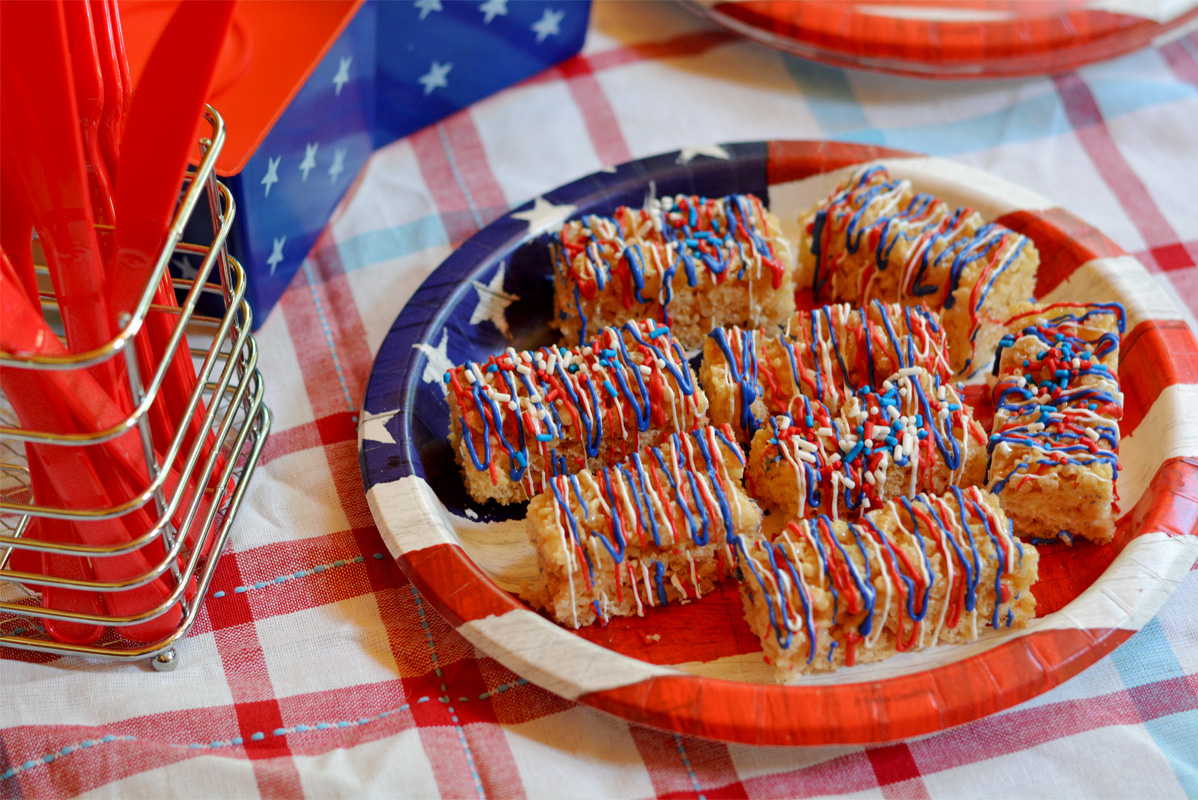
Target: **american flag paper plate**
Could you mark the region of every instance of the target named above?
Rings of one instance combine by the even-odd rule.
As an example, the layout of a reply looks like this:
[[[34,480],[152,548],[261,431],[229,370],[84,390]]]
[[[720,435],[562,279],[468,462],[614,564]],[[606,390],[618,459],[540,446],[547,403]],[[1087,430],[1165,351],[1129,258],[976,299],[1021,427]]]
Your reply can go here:
[[[1070,678],[1120,645],[1152,618],[1198,557],[1198,345],[1175,307],[1140,264],[1100,233],[1039,195],[954,162],[855,144],[775,141],[701,146],[624,164],[548,192],[492,223],[463,244],[425,282],[400,313],[377,355],[359,430],[360,462],[370,507],[391,553],[425,598],[470,641],[520,675],[563,696],[659,728],[729,741],[775,745],[883,742],[933,732],[1013,706]],[[1022,631],[988,635],[969,645],[935,648],[780,686],[772,683],[759,646],[742,618],[736,586],[729,584],[699,601],[572,632],[528,609],[511,591],[537,570],[524,530],[522,506],[477,505],[467,498],[448,441],[448,409],[442,377],[448,366],[499,351],[548,344],[553,282],[544,233],[577,215],[641,204],[648,193],[718,195],[747,191],[766,198],[794,239],[799,213],[826,195],[856,165],[871,161],[956,205],[968,206],[1034,239],[1043,259],[1035,294],[1040,300],[1119,301],[1129,313],[1120,362],[1124,396],[1119,487],[1123,512],[1113,545],[1043,546],[1035,621]]]
[[[943,0],[805,0],[689,0],[688,7],[740,35],[794,55],[838,66],[941,79],[974,79],[1012,77],[1062,72],[1151,45],[1162,45],[1198,26],[1198,4],[1190,0],[963,0],[948,3]]]

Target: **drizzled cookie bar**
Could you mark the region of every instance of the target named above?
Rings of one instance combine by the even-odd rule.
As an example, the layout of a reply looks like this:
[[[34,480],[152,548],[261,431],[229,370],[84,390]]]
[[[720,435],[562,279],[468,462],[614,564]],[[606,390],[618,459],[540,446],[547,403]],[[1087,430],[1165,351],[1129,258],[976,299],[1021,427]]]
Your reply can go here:
[[[1118,377],[1119,346],[1125,323],[1124,309],[1118,304],[1058,304],[1042,307],[1029,307],[1011,319],[1010,332],[1002,338],[995,368],[997,380],[993,388],[995,415],[988,482],[1021,535],[1044,539],[1082,537],[1102,544],[1110,541],[1115,534],[1119,433],[1124,403]]]
[[[875,165],[859,168],[824,201],[799,220],[804,236],[800,249],[801,273],[810,277],[816,302],[846,301],[864,303],[877,299],[905,304],[924,303],[939,313],[948,332],[952,368],[956,373],[969,374],[987,365],[1003,332],[1002,321],[1010,316],[1012,306],[1032,296],[1040,257],[1032,241],[996,223],[986,223],[972,209],[952,207],[930,195],[914,193],[909,181],[892,179],[884,167]]]
[[[1024,628],[1035,615],[1035,599],[1029,589],[1037,578],[1039,555],[1033,545],[1018,541],[996,498],[980,488],[952,488],[948,493],[896,499],[866,514],[859,524],[833,520],[826,516],[792,521],[770,541],[759,537],[738,542],[742,578],[741,591],[747,620],[782,683],[804,674],[888,658],[900,652],[974,640],[985,629]]]
[[[773,417],[753,438],[747,477],[750,495],[794,518],[827,513],[831,518],[854,517],[900,495],[945,491],[951,486],[970,486],[985,482],[987,436],[953,386],[917,366],[900,370],[877,387],[867,387],[850,396],[838,415],[820,402],[802,396],[793,415]]]
[[[745,456],[725,425],[666,436],[660,446],[648,447],[617,466],[548,478],[546,490],[528,503],[527,532],[538,557],[540,579],[521,594],[532,605],[545,610],[561,624],[575,628],[615,616],[644,615],[645,609],[675,601],[697,599],[710,590],[732,562],[732,542],[760,531],[761,512],[741,487]]]
[[[555,323],[566,345],[582,342],[599,329],[634,319],[653,319],[669,326],[678,340],[688,349],[700,347],[703,336],[714,327],[733,324],[751,327],[780,326],[794,310],[793,255],[775,218],[754,195],[729,195],[720,199],[680,195],[651,201],[645,208],[619,207],[611,217],[593,215],[566,223],[551,244],[554,268]]]
[[[643,447],[659,444],[672,434],[691,430],[706,422],[707,400],[687,362],[682,346],[659,323],[640,321],[604,329],[590,344],[570,349],[552,346],[520,353],[511,348],[482,362],[469,362],[448,371],[451,442],[469,494],[478,502],[518,503],[547,489],[547,477],[617,463]]]
[[[946,381],[950,378],[946,333],[937,316],[922,306],[903,306],[875,301],[858,309],[843,303],[795,313],[782,333],[734,328],[713,330],[704,341],[704,361],[699,375],[710,403],[709,415],[715,424],[730,423],[744,442],[748,442],[764,420],[771,415],[794,415],[801,395],[818,401],[836,413],[854,391],[874,385],[900,369],[919,366]]]

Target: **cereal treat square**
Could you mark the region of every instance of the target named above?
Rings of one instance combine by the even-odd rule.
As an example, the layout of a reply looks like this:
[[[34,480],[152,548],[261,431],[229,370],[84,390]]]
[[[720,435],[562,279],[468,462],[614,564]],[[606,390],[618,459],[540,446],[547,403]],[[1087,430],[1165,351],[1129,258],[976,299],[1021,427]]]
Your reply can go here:
[[[549,478],[547,490],[530,501],[526,527],[536,553],[541,577],[522,592],[522,597],[564,626],[575,628],[615,616],[643,616],[646,608],[699,599],[733,566],[732,544],[740,537],[758,535],[762,512],[741,488],[745,456],[727,428],[708,427],[666,437],[662,444],[644,449],[620,465]]]
[[[793,251],[781,234],[778,221],[754,195],[730,195],[719,199],[680,195],[653,200],[640,210],[622,206],[610,217],[592,215],[566,223],[551,243],[554,268],[555,325],[560,329],[563,344],[570,345],[584,341],[596,330],[636,318],[663,321],[687,350],[699,348],[704,335],[714,327],[729,325],[769,328],[782,325],[794,310]]]
[[[939,313],[948,332],[952,369],[966,376],[988,365],[1013,307],[1032,296],[1039,262],[1037,247],[1027,238],[996,223],[986,223],[977,212],[967,208],[954,209],[931,195],[915,193],[909,181],[892,179],[884,167],[876,165],[859,168],[826,199],[801,217],[800,274],[809,276],[816,301],[867,303],[874,299],[907,304],[923,303]]]
[[[1124,409],[1118,374],[1119,345],[1126,317],[1120,304],[1057,304],[1043,307],[1028,306],[1012,318],[1009,332],[1003,337],[995,367],[993,392],[995,414],[988,481],[1020,535],[1040,539],[1062,539],[1071,543],[1075,535],[1102,544],[1113,540],[1118,509],[1117,487],[1119,424]]]
[[[740,588],[747,621],[758,638],[779,682],[790,682],[801,675],[886,659],[900,652],[971,641],[985,630],[1023,629],[1035,615],[1035,598],[1030,590],[1038,576],[1038,553],[1032,544],[1019,541],[996,498],[980,488],[954,489],[940,496],[925,494],[894,500],[866,514],[859,523],[835,521],[826,516],[792,521],[771,540],[751,537],[738,544],[742,581]]]
[[[659,444],[672,434],[688,431],[706,423],[707,400],[688,363],[683,350],[664,325],[638,320],[602,330],[590,344],[570,349],[553,346],[518,353],[512,348],[481,363],[472,361],[448,371],[451,445],[470,496],[479,502],[517,503],[546,490],[551,475],[573,473],[588,467],[594,470],[619,462],[643,447]]]
[[[901,368],[920,367],[948,382],[950,375],[946,331],[936,314],[921,306],[905,306],[875,301],[858,309],[843,303],[795,313],[782,333],[770,334],[762,330],[716,329],[706,337],[700,377],[710,404],[709,415],[714,423],[730,423],[746,443],[769,415],[794,415],[801,395],[822,403],[835,413],[855,391],[875,385]]]
[[[955,387],[917,367],[900,370],[876,388],[869,387],[853,394],[837,415],[818,401],[801,398],[802,407],[796,415],[775,417],[753,437],[747,475],[748,492],[760,501],[794,518],[826,513],[833,519],[854,518],[894,497],[927,491],[941,493],[952,487],[984,484],[987,460],[985,431],[975,420]]]

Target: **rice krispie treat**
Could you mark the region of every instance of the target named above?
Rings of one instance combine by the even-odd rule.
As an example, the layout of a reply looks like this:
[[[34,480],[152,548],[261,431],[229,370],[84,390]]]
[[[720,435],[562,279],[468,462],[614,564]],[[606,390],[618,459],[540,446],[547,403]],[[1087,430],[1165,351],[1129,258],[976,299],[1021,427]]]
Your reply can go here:
[[[510,349],[481,363],[469,362],[446,372],[450,413],[450,439],[469,494],[478,502],[518,503],[547,489],[546,478],[557,473],[573,473],[589,466],[593,470],[618,462],[646,446],[659,444],[671,434],[691,430],[706,423],[707,401],[678,342],[657,322],[637,321],[602,330],[590,344],[572,349],[549,346],[532,352]]]
[[[825,513],[835,520],[842,516],[855,517],[894,497],[926,491],[940,493],[952,486],[967,486],[985,483],[987,436],[953,386],[917,367],[902,369],[875,388],[859,390],[836,415],[824,404],[802,397],[801,408],[795,415],[775,417],[753,437],[747,479],[750,495],[794,518]]]
[[[1029,307],[1011,319],[1010,333],[1003,337],[995,368],[997,380],[993,388],[995,415],[988,482],[1021,535],[1041,539],[1061,539],[1071,542],[1076,535],[1101,544],[1113,540],[1118,509],[1117,488],[1119,424],[1124,409],[1118,376],[1119,341],[1125,325],[1125,312],[1120,304],[1069,304]]]
[[[909,180],[892,180],[884,167],[876,165],[859,168],[825,200],[799,220],[805,235],[800,248],[801,272],[810,277],[817,302],[849,301],[863,304],[875,299],[906,304],[923,303],[939,313],[947,330],[953,371],[968,375],[989,363],[1013,306],[1032,297],[1040,257],[1032,241],[996,223],[987,223],[972,209],[952,207],[930,195],[914,193]]]
[[[766,328],[783,324],[794,310],[793,255],[776,219],[754,195],[729,195],[720,199],[681,195],[652,200],[643,210],[620,206],[611,218],[593,215],[566,223],[552,242],[555,295],[555,324],[567,345],[585,341],[595,330],[634,319],[654,319],[670,326],[675,337],[688,349],[701,347],[702,337],[714,327],[732,324]]]
[[[704,360],[699,374],[710,404],[709,415],[716,424],[730,423],[746,443],[769,415],[793,415],[800,395],[819,401],[835,413],[854,391],[875,384],[900,369],[919,366],[947,381],[950,377],[946,333],[936,314],[921,306],[905,306],[875,301],[859,309],[843,304],[826,306],[812,311],[796,311],[784,332],[771,334],[761,330],[745,330],[735,327],[711,331],[704,343]]]
[[[701,598],[733,563],[732,543],[739,537],[758,534],[762,513],[741,487],[745,457],[726,426],[701,428],[685,434],[672,434],[659,446],[646,448],[617,466],[547,479],[548,489],[528,503],[527,532],[538,557],[540,579],[521,593],[529,603],[545,610],[562,625],[574,628],[616,616],[644,615],[644,608]]]
[[[761,538],[742,540],[738,545],[742,576],[741,591],[747,621],[758,638],[779,682],[789,682],[799,675],[885,659],[898,653],[943,644],[973,641],[986,628],[1005,630],[1025,627],[1035,614],[1035,599],[1029,589],[1038,577],[1038,552],[1031,544],[1018,541],[996,498],[980,488],[952,488],[948,493],[896,499],[869,513],[857,524],[821,517],[792,521],[771,541]]]

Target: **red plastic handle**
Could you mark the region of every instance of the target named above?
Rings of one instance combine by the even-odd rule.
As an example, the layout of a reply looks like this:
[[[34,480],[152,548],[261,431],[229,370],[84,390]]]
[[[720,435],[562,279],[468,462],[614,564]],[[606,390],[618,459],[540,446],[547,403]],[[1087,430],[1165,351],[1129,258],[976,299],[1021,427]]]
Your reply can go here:
[[[9,121],[17,120],[21,123],[0,125],[0,155],[4,176],[38,229],[63,314],[65,330],[70,348],[79,353],[102,345],[112,338],[107,302],[104,293],[104,271],[96,234],[84,163],[73,78],[69,64],[65,18],[60,0],[17,4],[5,7],[5,23],[0,29],[0,69],[6,77],[0,84],[0,116]],[[122,385],[114,364],[109,361],[93,370],[104,389],[114,398]]]

